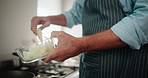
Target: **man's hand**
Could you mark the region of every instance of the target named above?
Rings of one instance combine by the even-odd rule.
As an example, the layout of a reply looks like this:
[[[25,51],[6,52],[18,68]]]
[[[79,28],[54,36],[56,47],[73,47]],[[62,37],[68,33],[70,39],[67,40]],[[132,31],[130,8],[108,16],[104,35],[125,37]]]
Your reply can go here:
[[[51,61],[52,60],[58,61],[61,62],[71,57],[73,57],[79,54],[80,54],[79,48],[80,50],[81,43],[79,39],[79,38],[74,37],[62,31],[53,31],[51,35],[53,37],[59,38],[58,39],[58,44],[54,50],[52,51],[54,52],[49,53],[49,54],[43,61],[47,63]]]
[[[92,35],[79,38],[77,38],[65,33],[65,32],[60,31],[56,31],[52,32],[52,37],[54,37],[58,38],[58,43],[57,47],[53,50],[53,52],[48,55],[49,56],[42,61],[47,62],[48,62],[52,60],[55,60],[61,62],[59,61],[63,61],[69,58],[77,55],[83,52],[85,52],[95,50],[101,50],[106,49],[117,48],[127,46],[127,44],[123,42],[109,29],[110,30],[101,31],[103,32],[97,33]]]
[[[36,32],[37,28],[37,25],[42,25],[40,28],[41,30],[50,25],[51,24],[50,19],[49,17],[39,17],[35,16],[37,17],[33,17],[31,21],[31,29],[33,32],[33,33],[37,35],[37,30]]]
[[[47,27],[51,24],[59,25],[62,26],[66,26],[66,20],[65,16],[61,14],[61,15],[52,16],[42,17],[37,17],[37,16],[32,18],[31,23],[31,29],[33,33],[37,35],[37,30],[36,32],[37,28],[37,25],[42,25],[40,28],[41,30],[45,28],[46,27]]]

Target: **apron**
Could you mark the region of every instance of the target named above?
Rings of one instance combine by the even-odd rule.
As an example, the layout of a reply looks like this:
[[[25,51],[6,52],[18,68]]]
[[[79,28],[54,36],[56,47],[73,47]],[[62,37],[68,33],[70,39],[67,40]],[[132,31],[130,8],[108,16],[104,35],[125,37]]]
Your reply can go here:
[[[144,45],[140,50],[134,50],[129,47],[116,48],[104,50],[97,50],[89,52],[85,52],[81,54],[80,63],[80,68],[79,72],[80,72],[79,78],[148,78],[148,45]],[[119,1],[120,0],[85,0],[83,14],[82,18],[83,36],[87,36],[100,32],[104,30],[110,29],[113,25],[120,21],[120,20],[126,16],[123,11],[122,7]]]

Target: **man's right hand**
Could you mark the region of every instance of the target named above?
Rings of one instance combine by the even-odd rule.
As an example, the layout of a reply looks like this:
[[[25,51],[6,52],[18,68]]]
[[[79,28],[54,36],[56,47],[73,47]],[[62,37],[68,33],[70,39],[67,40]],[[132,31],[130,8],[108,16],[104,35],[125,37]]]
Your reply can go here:
[[[38,17],[36,16],[32,18],[31,23],[31,29],[34,34],[37,35],[37,30],[36,32],[37,28],[37,25],[41,25],[42,26],[38,29],[42,29],[41,30],[45,28],[46,27],[48,27],[51,23],[50,18],[48,17]]]

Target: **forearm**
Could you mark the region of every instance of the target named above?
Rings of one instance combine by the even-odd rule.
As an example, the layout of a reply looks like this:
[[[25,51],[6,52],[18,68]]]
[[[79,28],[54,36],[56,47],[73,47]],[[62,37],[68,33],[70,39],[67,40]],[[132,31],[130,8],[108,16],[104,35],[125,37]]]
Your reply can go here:
[[[64,15],[62,14],[60,15],[52,16],[48,16],[48,17],[50,20],[51,24],[59,25],[64,26],[66,26],[66,19]]]
[[[119,48],[120,47],[127,46],[127,44],[121,41],[112,31],[112,30],[109,29],[109,30],[104,31],[93,35],[80,38],[81,43],[80,46],[81,44],[80,48],[81,47],[80,51],[83,52],[94,50],[100,50],[114,48]]]

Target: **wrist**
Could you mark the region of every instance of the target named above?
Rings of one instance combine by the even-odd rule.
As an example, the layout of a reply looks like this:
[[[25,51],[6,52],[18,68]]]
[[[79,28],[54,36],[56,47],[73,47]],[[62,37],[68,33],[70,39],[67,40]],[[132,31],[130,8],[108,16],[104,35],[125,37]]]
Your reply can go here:
[[[53,16],[47,16],[48,21],[50,21],[50,24],[53,24],[54,18],[53,20]]]
[[[66,19],[64,15],[58,15],[54,16],[48,16],[48,20],[49,20],[51,24],[59,25],[64,26],[66,25]]]
[[[88,51],[89,41],[88,42],[88,37],[80,37],[82,38],[78,38],[78,43],[77,41],[78,45],[78,51],[81,53]]]

